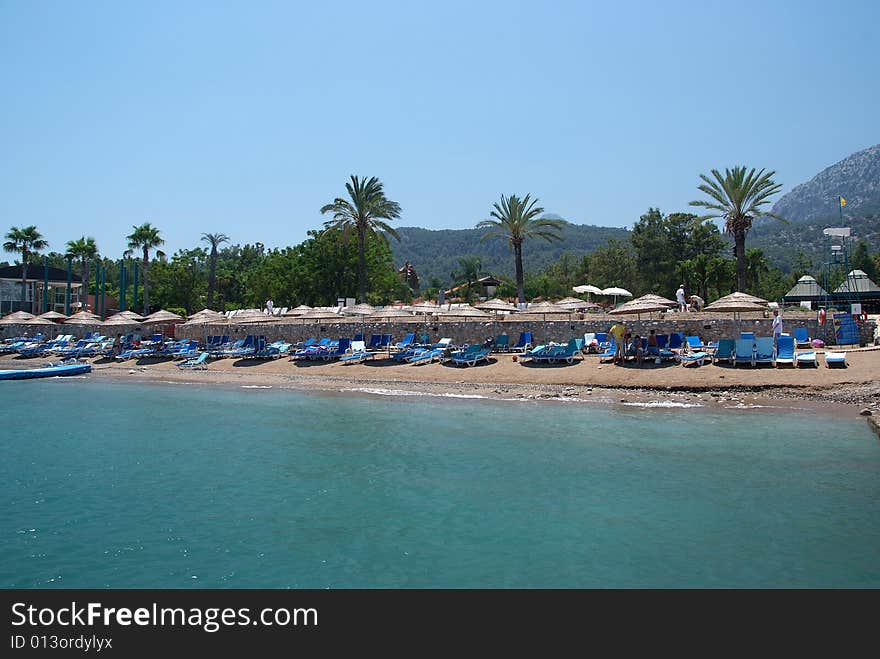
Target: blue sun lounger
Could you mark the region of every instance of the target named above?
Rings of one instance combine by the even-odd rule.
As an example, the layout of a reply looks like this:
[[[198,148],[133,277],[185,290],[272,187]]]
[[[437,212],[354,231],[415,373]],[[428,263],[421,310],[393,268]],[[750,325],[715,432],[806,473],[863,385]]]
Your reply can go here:
[[[776,348],[772,337],[757,337],[755,340],[755,353],[752,365],[762,363],[769,363],[775,366],[776,354]]]
[[[698,351],[696,352],[691,352],[680,356],[680,361],[682,366],[695,365],[702,366],[707,358],[709,358],[709,354],[703,351]]]
[[[738,364],[747,363],[754,367],[755,363],[754,359],[755,347],[755,343],[753,338],[741,338],[736,340],[735,347],[733,365],[735,366]]]
[[[197,358],[180,362],[177,366],[180,368],[186,368],[194,370],[206,370],[206,363],[209,356],[209,352],[201,352]]]
[[[826,367],[830,368],[835,367],[847,368],[846,357],[846,352],[833,352],[825,351],[825,359]]]
[[[720,339],[717,347],[712,356],[712,362],[717,363],[720,361],[726,361],[730,363],[734,361],[735,341],[732,339]]]
[[[466,350],[459,354],[453,354],[451,361],[457,366],[465,365],[468,366],[474,366],[481,361],[485,361],[488,363],[491,348],[482,348],[480,344],[473,344],[477,348],[474,350]]]
[[[815,349],[811,351],[798,352],[796,356],[795,365],[798,368],[805,366],[810,366],[818,368],[818,363]]]
[[[777,340],[775,366],[778,368],[780,364],[789,364],[794,366],[795,362],[795,344],[793,336],[779,336]]]

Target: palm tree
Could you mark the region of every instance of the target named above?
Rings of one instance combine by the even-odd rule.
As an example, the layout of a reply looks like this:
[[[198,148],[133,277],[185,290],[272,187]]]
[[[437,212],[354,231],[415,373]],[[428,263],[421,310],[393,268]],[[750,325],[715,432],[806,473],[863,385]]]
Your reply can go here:
[[[784,219],[760,209],[770,203],[769,198],[781,189],[782,185],[772,181],[775,171],[765,172],[762,168],[758,173],[753,167],[750,171],[742,165],[731,169],[726,169],[724,177],[717,169],[710,170],[714,180],[703,174],[699,177],[705,182],[697,188],[712,199],[691,201],[690,205],[706,208],[711,212],[699,218],[700,221],[718,218],[725,219],[725,230],[733,236],[735,245],[734,253],[737,264],[737,290],[746,291],[747,267],[745,244],[745,237],[756,217],[765,216],[784,221]]]
[[[228,236],[222,233],[203,233],[201,240],[211,245],[207,305],[208,309],[214,309],[213,304],[215,285],[215,279],[219,245],[230,240]]]
[[[325,233],[335,229],[342,230],[341,239],[347,240],[352,231],[356,231],[359,260],[358,264],[359,302],[366,303],[366,239],[368,234],[373,234],[379,229],[400,240],[396,231],[383,220],[394,220],[400,218],[401,208],[399,204],[386,198],[383,189],[383,184],[375,177],[368,179],[352,175],[346,187],[350,200],[339,198],[321,208],[321,214],[332,213],[333,219],[324,223]]]
[[[522,244],[525,239],[531,237],[539,237],[549,241],[562,239],[558,232],[565,223],[560,220],[537,217],[543,213],[545,209],[536,206],[538,199],[531,200],[527,193],[523,200],[513,194],[506,198],[503,194],[500,203],[493,204],[494,210],[489,214],[491,218],[478,222],[477,229],[488,228],[489,232],[484,235],[481,242],[495,237],[507,239],[514,251],[517,292],[519,301],[525,302],[522,256]]]
[[[477,256],[468,256],[458,258],[459,269],[453,278],[458,281],[463,281],[466,285],[466,291],[465,298],[467,302],[472,302],[472,287],[480,277],[482,270],[481,259]]]
[[[71,240],[66,243],[67,249],[66,257],[80,259],[81,265],[81,274],[83,287],[82,292],[83,305],[87,302],[89,291],[89,261],[95,259],[98,254],[98,249],[94,238],[84,236],[75,241]]]
[[[44,239],[35,226],[31,225],[23,228],[12,227],[5,237],[7,241],[3,245],[5,252],[20,252],[22,261],[22,277],[21,308],[23,309],[26,301],[27,279],[27,267],[29,256],[48,246],[48,242]],[[30,311],[34,310],[35,299],[32,299]]]
[[[143,255],[144,304],[144,315],[149,315],[149,286],[148,282],[149,250],[165,243],[159,234],[160,230],[149,223],[145,223],[140,226],[133,226],[134,231],[126,237],[128,241],[128,247],[131,249],[143,249]]]

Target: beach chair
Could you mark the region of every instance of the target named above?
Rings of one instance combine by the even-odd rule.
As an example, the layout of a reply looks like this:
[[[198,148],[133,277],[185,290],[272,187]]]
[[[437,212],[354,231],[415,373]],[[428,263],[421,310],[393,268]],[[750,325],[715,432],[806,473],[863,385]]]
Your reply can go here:
[[[510,348],[509,341],[509,336],[506,334],[501,334],[496,337],[495,342],[493,349],[494,352],[508,352]]]
[[[827,368],[839,367],[843,368],[847,368],[846,357],[846,352],[839,352],[825,351],[825,362]]]
[[[325,351],[325,354],[321,355],[321,357],[324,361],[328,361],[340,358],[346,354],[349,350],[350,343],[350,339],[346,338],[340,338],[330,349]]]
[[[613,360],[615,355],[615,347],[607,347],[605,351],[598,354],[600,364],[601,363]]]
[[[735,345],[735,341],[732,339],[720,339],[716,348],[712,356],[712,363],[716,364],[720,361],[726,361],[730,363],[734,361]]]
[[[669,335],[669,340],[668,349],[672,351],[681,350],[684,343],[684,335],[680,332],[676,332]]]
[[[748,363],[752,366],[755,366],[754,357],[755,348],[754,339],[745,338],[740,338],[735,341],[735,346],[733,363],[734,367],[738,364]]]
[[[340,357],[340,362],[346,364],[357,363],[376,358],[376,353],[367,351],[365,343],[363,340],[356,340],[351,342],[348,354],[345,354]]]
[[[451,360],[456,366],[460,366],[464,365],[469,366],[474,366],[481,361],[485,361],[488,363],[491,348],[482,348],[481,344],[473,344],[477,348],[471,351],[467,350],[462,354],[454,355]]]
[[[748,339],[754,341],[755,339],[755,333],[753,332],[741,332],[740,337],[742,339]]]
[[[702,351],[694,351],[689,353],[680,355],[680,361],[682,366],[702,366],[707,358],[709,358],[709,353]]]
[[[368,349],[373,350],[378,350],[382,347],[382,343],[383,335],[381,334],[372,334],[370,338]]]
[[[429,348],[410,357],[407,361],[411,365],[431,363],[435,360],[441,361],[444,357],[446,352],[446,348]]]
[[[755,347],[753,365],[764,363],[769,363],[775,366],[776,354],[776,348],[772,337],[757,337],[755,340]]]
[[[798,368],[809,366],[816,368],[818,368],[818,363],[815,350],[798,352],[795,358],[795,367]]]
[[[797,327],[793,329],[793,333],[796,347],[811,347],[811,339],[809,335],[808,331],[806,327]]]
[[[699,336],[691,336],[693,335],[685,337],[686,344],[688,351],[693,351],[698,352],[703,350],[705,346],[703,344]]]
[[[510,349],[511,352],[520,352],[524,353],[528,350],[532,348],[534,338],[531,331],[525,331],[520,333],[519,339],[517,341]]]
[[[403,339],[392,346],[391,345],[391,349],[400,351],[411,347],[414,343],[415,337],[415,333],[411,332],[407,333]]]
[[[578,341],[577,339],[571,339],[566,346],[555,346],[553,350],[539,354],[534,357],[534,361],[539,362],[549,362],[553,363],[564,362],[571,364],[579,356],[583,359]]]
[[[197,358],[180,362],[177,366],[180,368],[185,368],[195,370],[206,370],[206,363],[209,357],[209,352],[201,352]]]
[[[775,365],[777,368],[782,364],[789,364],[794,366],[795,362],[795,342],[792,336],[782,335],[777,340]]]
[[[392,341],[392,334],[384,334],[383,333],[380,347],[383,348],[389,347]]]

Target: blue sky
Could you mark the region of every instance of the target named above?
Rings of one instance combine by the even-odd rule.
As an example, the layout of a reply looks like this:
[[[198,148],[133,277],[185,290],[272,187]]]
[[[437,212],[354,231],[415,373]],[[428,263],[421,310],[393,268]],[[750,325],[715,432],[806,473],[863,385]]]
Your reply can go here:
[[[880,10],[875,2],[535,2],[351,3],[239,2],[35,2],[0,0],[0,228],[36,224],[56,251],[81,234],[95,236],[103,255],[120,257],[132,226],[149,220],[162,230],[168,253],[198,244],[202,232],[225,232],[235,241],[280,246],[299,242],[323,221],[318,209],[342,193],[349,174],[378,176],[404,211],[398,226],[468,229],[484,218],[501,194],[530,192],[548,210],[577,223],[630,227],[650,205],[676,212],[697,196],[698,173],[739,164],[775,169],[785,191],[853,152],[880,142],[876,117],[880,103],[875,36]]]

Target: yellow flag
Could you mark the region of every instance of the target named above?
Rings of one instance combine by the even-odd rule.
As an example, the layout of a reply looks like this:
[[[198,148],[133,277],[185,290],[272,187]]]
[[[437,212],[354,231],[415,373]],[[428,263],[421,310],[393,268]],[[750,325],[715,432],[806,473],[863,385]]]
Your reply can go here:
[[[846,200],[844,197],[840,196],[839,199],[840,206],[843,207],[846,205]]]

